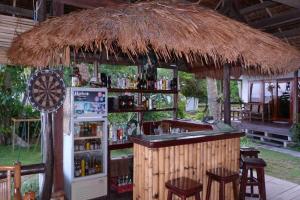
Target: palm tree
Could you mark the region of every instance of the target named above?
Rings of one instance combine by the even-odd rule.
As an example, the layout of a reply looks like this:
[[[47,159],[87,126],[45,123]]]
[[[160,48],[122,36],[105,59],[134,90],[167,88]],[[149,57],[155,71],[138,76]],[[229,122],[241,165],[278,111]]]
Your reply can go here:
[[[212,117],[216,120],[220,120],[221,118],[221,111],[218,94],[217,80],[208,77],[206,78],[207,86],[207,98],[209,113],[210,116],[214,116]]]

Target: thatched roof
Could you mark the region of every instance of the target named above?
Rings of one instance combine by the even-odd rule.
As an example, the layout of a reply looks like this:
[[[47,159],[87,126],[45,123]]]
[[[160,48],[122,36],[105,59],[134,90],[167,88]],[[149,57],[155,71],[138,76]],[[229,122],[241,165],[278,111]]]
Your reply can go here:
[[[124,54],[134,60],[141,54],[146,54],[150,51],[154,51],[157,56],[167,62],[175,58],[184,60],[188,65],[193,67],[212,66],[222,66],[225,62],[237,63],[245,70],[257,73],[269,74],[290,72],[300,68],[300,53],[295,49],[279,39],[221,15],[211,10],[196,5],[179,4],[169,5],[152,2],[108,7],[104,7],[72,13],[62,17],[50,19],[42,23],[38,26],[16,38],[9,51],[8,55],[12,62],[16,64],[35,66],[44,66],[60,64],[64,58],[66,51],[68,55],[69,48],[74,49],[97,50],[108,55]]]

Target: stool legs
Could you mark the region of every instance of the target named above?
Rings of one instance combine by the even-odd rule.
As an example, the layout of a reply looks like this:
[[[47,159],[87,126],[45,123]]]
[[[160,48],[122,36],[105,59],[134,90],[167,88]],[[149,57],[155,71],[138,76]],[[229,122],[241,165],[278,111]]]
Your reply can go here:
[[[225,200],[225,182],[220,182],[219,196],[219,200]]]
[[[206,196],[206,200],[209,200],[210,199],[211,187],[212,183],[212,179],[210,176],[208,179],[207,191]]]
[[[246,190],[247,180],[248,170],[245,168],[244,167],[242,174],[242,176],[240,186],[240,200],[244,200],[245,198]]]
[[[238,180],[237,180],[233,182],[232,181],[233,186],[234,200],[238,200],[239,196],[238,198]]]
[[[167,200],[172,200],[172,193],[169,189],[168,193]]]
[[[253,175],[253,169],[250,169],[250,178],[252,182],[254,176]],[[252,185],[251,184],[250,189],[251,194],[254,194],[254,186]]]
[[[197,193],[195,196],[195,200],[201,200],[200,197],[200,193]]]
[[[259,189],[260,196],[260,200],[266,200],[266,195],[265,180],[264,169],[259,169],[258,172]]]

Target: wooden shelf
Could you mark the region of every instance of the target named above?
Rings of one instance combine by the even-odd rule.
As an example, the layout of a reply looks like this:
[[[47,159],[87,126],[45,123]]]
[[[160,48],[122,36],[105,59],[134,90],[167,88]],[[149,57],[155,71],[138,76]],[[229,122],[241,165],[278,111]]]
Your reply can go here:
[[[109,91],[107,92],[123,93],[127,92],[132,93],[156,93],[173,94],[177,94],[178,92],[178,90],[158,90],[142,89],[127,89],[115,88],[111,88],[107,90]]]
[[[133,109],[124,109],[112,110],[107,113],[118,113],[133,112],[152,112],[167,111],[173,111],[176,109],[174,108],[168,108],[156,109],[148,110],[135,108]]]
[[[101,149],[97,149],[93,150],[88,150],[78,151],[74,151],[74,154],[78,154],[87,153],[100,152],[103,150]]]
[[[95,139],[101,139],[101,137],[99,136],[91,136],[87,137],[74,137],[74,140],[82,140]]]

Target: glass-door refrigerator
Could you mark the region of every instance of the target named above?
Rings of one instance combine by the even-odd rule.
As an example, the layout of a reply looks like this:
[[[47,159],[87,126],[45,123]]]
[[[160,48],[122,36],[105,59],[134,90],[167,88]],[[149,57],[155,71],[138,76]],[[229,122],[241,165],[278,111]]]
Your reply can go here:
[[[67,93],[66,100],[64,104],[64,153],[63,157],[65,192],[68,199],[73,200],[84,200],[107,196],[107,88],[67,88]]]

